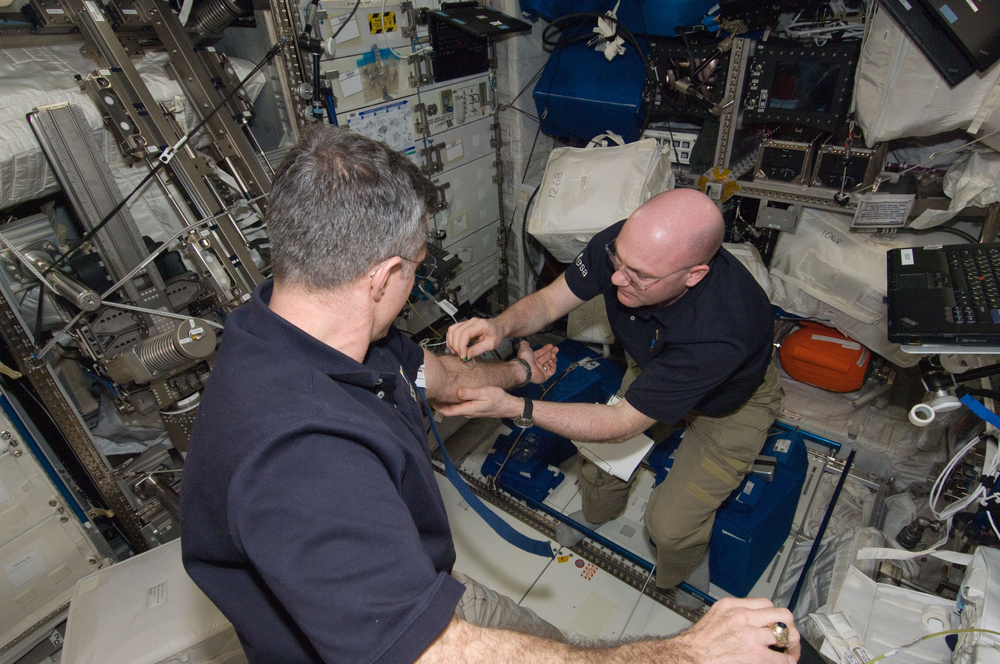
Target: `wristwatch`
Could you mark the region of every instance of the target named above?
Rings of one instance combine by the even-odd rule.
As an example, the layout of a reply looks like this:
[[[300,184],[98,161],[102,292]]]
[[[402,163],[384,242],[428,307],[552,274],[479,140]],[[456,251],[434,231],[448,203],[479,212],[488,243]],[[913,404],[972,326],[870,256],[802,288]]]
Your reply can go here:
[[[527,361],[523,359],[518,357],[514,357],[513,360],[517,362],[522,366],[526,373],[526,377],[523,383],[518,386],[519,387],[525,386],[531,382],[532,373],[531,368]]]
[[[527,397],[523,397],[525,405],[522,415],[513,419],[513,423],[520,428],[529,428],[535,425],[533,423],[532,412],[533,408],[531,399]]]

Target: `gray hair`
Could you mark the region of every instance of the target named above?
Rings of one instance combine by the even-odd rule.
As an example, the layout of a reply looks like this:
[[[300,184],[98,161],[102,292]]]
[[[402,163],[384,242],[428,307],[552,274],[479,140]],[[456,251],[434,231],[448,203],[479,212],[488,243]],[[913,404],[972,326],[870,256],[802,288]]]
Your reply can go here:
[[[426,213],[436,204],[437,190],[412,162],[384,144],[340,128],[324,126],[307,130],[282,161],[273,181],[266,221],[271,248],[272,268],[275,280],[315,290],[331,290],[354,281],[388,258],[397,255],[412,259],[418,255],[426,242]]]

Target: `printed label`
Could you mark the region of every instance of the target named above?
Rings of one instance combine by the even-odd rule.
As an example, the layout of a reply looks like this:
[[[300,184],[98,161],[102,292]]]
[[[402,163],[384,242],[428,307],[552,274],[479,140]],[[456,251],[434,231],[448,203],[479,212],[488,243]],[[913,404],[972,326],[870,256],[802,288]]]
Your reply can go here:
[[[916,195],[910,194],[892,194],[868,193],[861,196],[852,223],[852,228],[904,227]]]
[[[95,22],[105,22],[105,19],[103,13],[97,4],[97,3],[92,0],[85,0],[85,3],[84,3]]]
[[[163,582],[146,590],[145,607],[146,610],[164,603],[167,601],[167,582]]]
[[[16,589],[26,584],[38,576],[45,573],[47,569],[41,557],[40,553],[36,550],[29,553],[17,560],[5,566],[4,570],[14,588]]]

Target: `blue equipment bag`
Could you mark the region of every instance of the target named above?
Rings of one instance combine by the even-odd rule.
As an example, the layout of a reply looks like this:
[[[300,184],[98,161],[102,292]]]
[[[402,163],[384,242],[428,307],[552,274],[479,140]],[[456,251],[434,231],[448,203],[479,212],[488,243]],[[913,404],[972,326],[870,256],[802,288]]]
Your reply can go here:
[[[513,432],[498,437],[482,466],[481,472],[485,477],[496,476],[502,464],[507,460],[497,480],[498,484],[514,493],[542,502],[552,490],[560,484],[566,476],[556,467],[577,453],[576,446],[568,439],[538,427],[523,430],[514,426],[510,420],[503,421]],[[555,375],[542,385],[531,384],[510,391],[514,394],[537,400],[544,394],[544,400],[557,402],[604,403],[619,390],[625,369],[613,361],[602,357],[579,342],[568,340],[558,345],[557,366]],[[577,367],[563,375],[572,363],[578,363]],[[514,441],[517,445],[508,460],[508,454]]]
[[[722,505],[716,513],[709,549],[711,582],[735,596],[745,597],[756,583],[786,539],[790,531],[808,466],[804,437],[809,435],[776,422],[761,454],[776,457],[777,463],[773,482],[767,483],[761,478],[749,472],[743,482]],[[682,432],[676,432],[652,450],[647,459],[656,474],[656,486],[665,479],[673,462],[673,454],[680,442]]]
[[[585,141],[608,131],[621,135],[626,143],[638,140],[645,113],[643,94],[646,83],[646,73],[642,60],[633,47],[628,46],[625,54],[608,62],[602,52],[595,51],[583,43],[553,50],[533,93],[537,112],[542,121],[542,131],[549,135]]]
[[[716,514],[710,546],[710,572],[711,582],[737,597],[746,597],[781,547],[790,532],[808,466],[803,432],[778,425],[780,430],[770,436],[764,446],[763,454],[775,457],[778,461],[773,482],[769,483],[749,473],[744,482]]]
[[[560,484],[565,476],[557,467],[577,452],[575,446],[566,439],[536,426],[526,430],[515,428],[511,433],[499,436],[481,468],[481,473],[487,477],[496,475],[505,459],[506,464],[497,480],[500,485],[517,494],[527,496],[542,503],[550,492]],[[516,440],[518,445],[507,460],[511,445]]]

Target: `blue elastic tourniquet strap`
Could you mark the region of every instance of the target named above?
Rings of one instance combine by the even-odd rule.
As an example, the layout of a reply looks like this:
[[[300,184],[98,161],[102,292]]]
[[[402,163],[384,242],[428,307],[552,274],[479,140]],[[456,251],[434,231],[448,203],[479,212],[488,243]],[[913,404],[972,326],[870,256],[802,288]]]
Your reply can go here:
[[[542,557],[553,558],[554,554],[551,544],[547,541],[533,539],[524,535],[516,530],[487,507],[474,493],[458,473],[449,456],[434,422],[433,412],[427,403],[423,389],[418,388],[426,412],[443,458],[447,477],[466,501],[486,522],[496,533],[509,543],[522,550]]]
[[[980,402],[971,395],[967,393],[961,397],[960,401],[964,404],[978,416],[982,419],[988,422],[994,426],[1000,429],[1000,417],[989,410]]]

